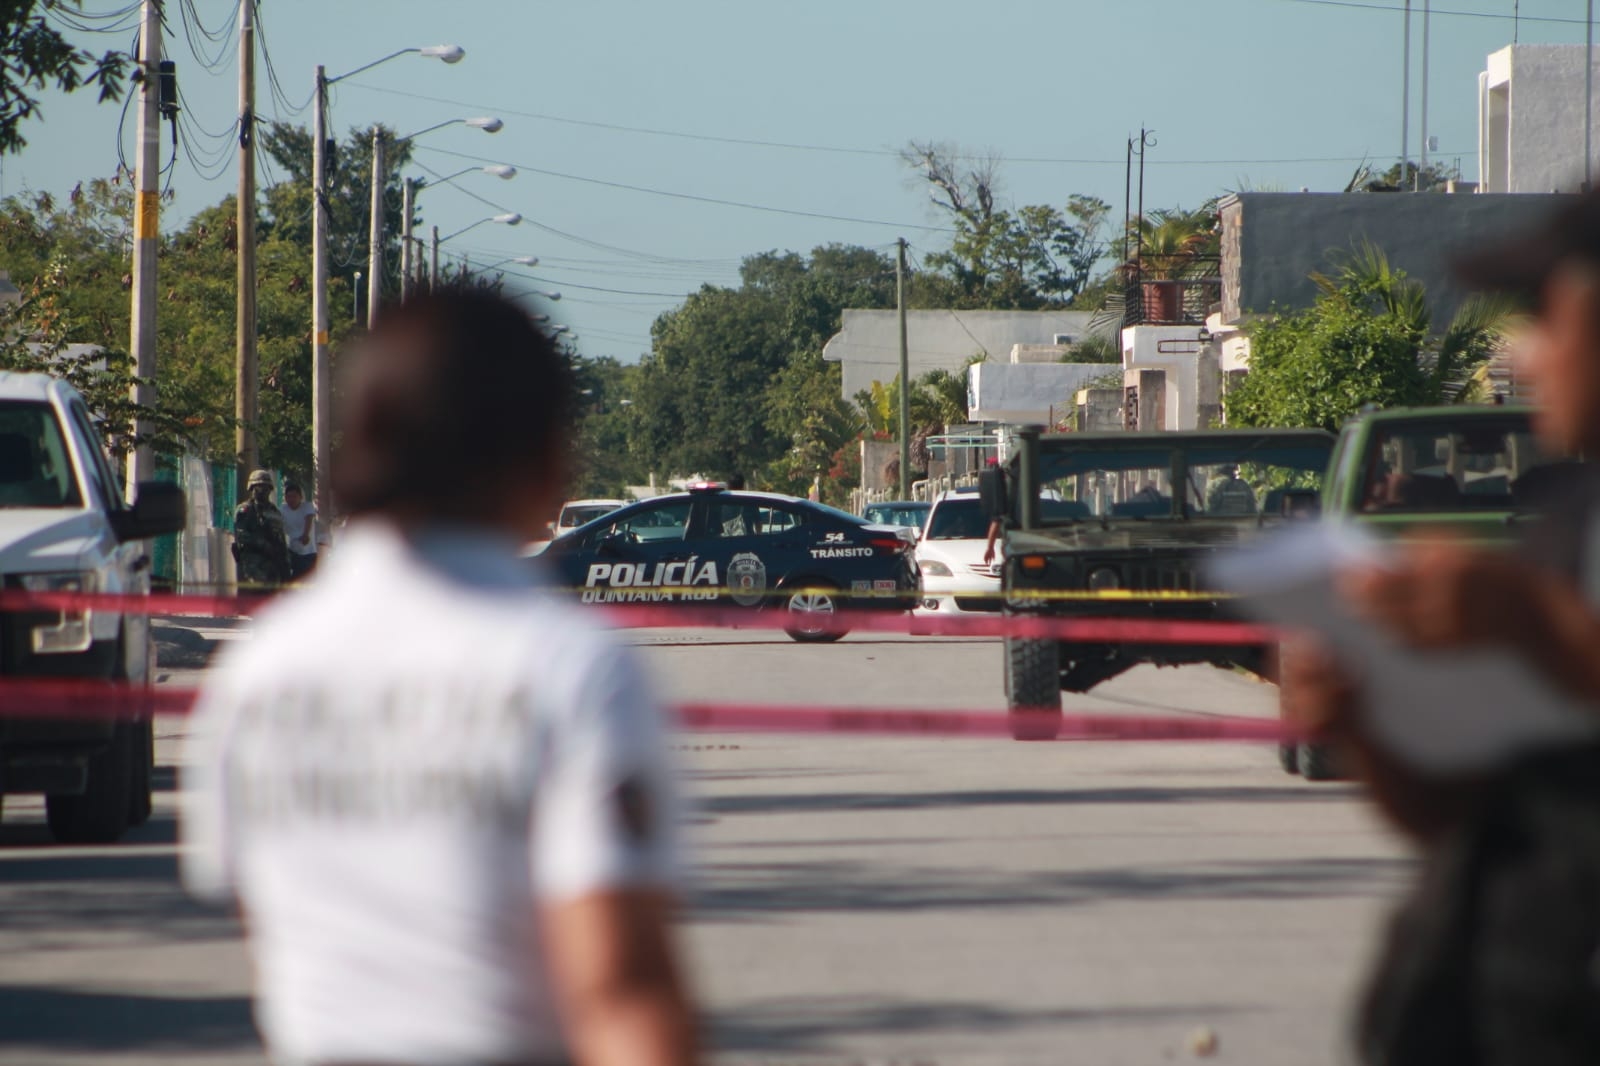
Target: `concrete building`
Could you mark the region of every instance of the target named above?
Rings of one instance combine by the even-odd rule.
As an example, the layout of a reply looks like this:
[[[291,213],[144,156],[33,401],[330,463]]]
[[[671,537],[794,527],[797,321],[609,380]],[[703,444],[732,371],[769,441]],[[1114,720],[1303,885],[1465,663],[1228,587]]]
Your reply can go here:
[[[977,311],[921,310],[907,312],[909,374],[913,380],[933,369],[960,370],[975,356],[1004,360],[1016,345],[1070,346],[1088,336],[1092,313],[1055,311]],[[842,364],[842,395],[850,400],[875,382],[890,383],[898,376],[899,340],[897,312],[890,310],[844,310],[841,330],[824,347],[823,358]]]
[[[1226,198],[1220,205],[1222,221],[1221,322],[1236,325],[1252,315],[1310,307],[1319,292],[1311,273],[1332,271],[1360,242],[1369,241],[1384,251],[1392,265],[1424,285],[1435,322],[1446,322],[1469,293],[1452,275],[1453,256],[1543,222],[1561,199],[1551,195],[1392,193],[1241,193]]]
[[[1490,193],[1541,193],[1578,191],[1584,178],[1585,47],[1581,45],[1537,45],[1515,44],[1490,55],[1479,79],[1478,102],[1480,191]],[[1600,163],[1600,108],[1592,117],[1592,147]]]
[[[971,366],[968,376],[968,414],[972,422],[987,423],[1057,425],[1075,410],[1077,393],[1097,380],[1120,372],[1116,364],[1002,362],[990,360]]]

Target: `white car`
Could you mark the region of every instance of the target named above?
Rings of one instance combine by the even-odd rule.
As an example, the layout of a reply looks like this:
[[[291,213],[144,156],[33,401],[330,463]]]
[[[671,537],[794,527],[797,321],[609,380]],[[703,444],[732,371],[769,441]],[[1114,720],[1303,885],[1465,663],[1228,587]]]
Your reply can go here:
[[[531,542],[524,553],[531,556],[542,553],[552,540],[565,535],[595,519],[626,506],[628,501],[617,499],[581,499],[564,502],[557,520],[551,529],[552,537]]]
[[[0,373],[0,579],[6,588],[38,593],[148,594],[151,556],[145,538],[182,531],[187,514],[182,491],[176,484],[153,482],[140,485],[135,503],[129,507],[82,396],[66,383],[42,374]],[[56,840],[71,843],[109,842],[148,819],[151,809],[153,737],[151,716],[145,712],[121,719],[0,716],[0,793],[45,793],[48,826]],[[148,612],[95,608],[10,611],[0,614],[0,673],[9,679],[58,679],[144,690],[153,682],[153,655]]]
[[[998,554],[991,564],[983,560],[989,523],[975,489],[943,493],[935,500],[915,552],[922,573],[923,593],[922,602],[916,613],[919,618],[946,617],[967,612],[998,612],[1001,608],[1001,561]]]

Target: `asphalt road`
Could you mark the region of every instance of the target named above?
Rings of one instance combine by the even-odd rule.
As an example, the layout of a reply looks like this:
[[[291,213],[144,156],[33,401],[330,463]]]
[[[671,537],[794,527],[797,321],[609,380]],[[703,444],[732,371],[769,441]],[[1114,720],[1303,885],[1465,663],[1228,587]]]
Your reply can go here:
[[[1199,1034],[1218,1039],[1213,1061],[1263,1064],[1348,1062],[1347,1016],[1388,905],[1412,871],[1408,857],[1347,786],[1312,786],[1280,774],[1268,749],[1233,743],[1016,743],[1002,740],[691,734],[674,742],[693,801],[691,834],[696,868],[684,938],[718,1062],[771,1064],[1142,1063],[1191,1060]],[[232,916],[189,903],[175,885],[173,766],[182,759],[183,720],[158,724],[161,793],[153,822],[113,848],[58,848],[45,844],[41,803],[11,796],[0,832],[0,1064],[262,1063],[249,1015],[249,969]],[[655,631],[638,638],[670,695],[685,699],[977,709],[1001,707],[999,647],[988,641],[850,638],[836,645],[800,646],[761,632]],[[1068,707],[1110,713],[1273,714],[1274,690],[1233,673],[1194,668],[1134,671]],[[212,642],[243,634],[203,629],[164,632],[165,683],[192,684]]]

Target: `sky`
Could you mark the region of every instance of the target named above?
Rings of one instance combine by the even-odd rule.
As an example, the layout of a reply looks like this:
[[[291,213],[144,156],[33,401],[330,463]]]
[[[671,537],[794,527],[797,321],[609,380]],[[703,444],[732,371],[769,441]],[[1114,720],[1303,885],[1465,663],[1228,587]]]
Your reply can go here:
[[[1340,191],[1364,158],[1386,169],[1400,154],[1403,0],[950,0],[681,0],[673,5],[632,0],[260,0],[260,30],[280,94],[258,58],[258,115],[307,124],[315,64],[336,76],[399,49],[449,42],[468,53],[458,65],[407,54],[338,84],[331,99],[331,128],[339,134],[380,121],[404,134],[445,120],[489,114],[506,122],[497,135],[455,125],[418,138],[411,175],[426,179],[493,162],[520,168],[510,182],[476,172],[419,196],[424,223],[448,234],[502,210],[522,213],[522,225],[481,224],[443,247],[477,265],[537,255],[538,268],[508,267],[507,287],[562,292],[560,303],[540,306],[577,333],[580,352],[632,361],[648,350],[651,320],[703,284],[735,285],[742,256],[842,242],[888,249],[902,235],[917,258],[947,246],[950,232],[921,182],[896,157],[908,140],[933,140],[1000,157],[1002,204],[1063,203],[1073,192],[1099,196],[1123,211],[1126,146],[1142,127],[1153,131],[1143,190],[1146,208],[1196,204],[1229,189]],[[1489,53],[1512,43],[1583,43],[1583,5],[1575,0],[1434,0],[1430,35],[1428,132],[1439,139],[1438,158],[1476,180],[1476,79]],[[186,112],[166,229],[235,191],[229,132],[237,114],[236,47],[222,36],[238,6],[231,0],[168,0],[167,56],[176,60]],[[22,154],[0,161],[0,193],[67,192],[79,181],[116,172],[119,135],[131,161],[135,121],[117,105],[49,92]],[[1422,0],[1413,2],[1412,153],[1420,141]],[[131,46],[135,13],[107,33],[72,35],[92,50]],[[82,0],[85,12],[110,16],[128,0]],[[197,59],[181,26],[188,20],[202,55]]]

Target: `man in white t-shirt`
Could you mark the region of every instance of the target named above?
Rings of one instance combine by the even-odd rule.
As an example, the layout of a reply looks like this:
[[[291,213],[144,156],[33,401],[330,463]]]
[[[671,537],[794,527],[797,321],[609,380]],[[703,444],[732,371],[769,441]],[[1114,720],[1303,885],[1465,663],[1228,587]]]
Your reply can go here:
[[[299,482],[291,480],[284,484],[284,504],[280,509],[284,522],[291,580],[298,580],[311,572],[316,565],[318,549],[316,529],[317,510],[312,502],[307,499]]]
[[[344,399],[344,445],[334,469],[335,488],[352,524],[316,583],[277,602],[211,676],[196,711],[196,748],[184,780],[183,875],[193,893],[240,903],[257,972],[257,1020],[274,1061],[302,1066],[506,1066],[553,1063],[677,1066],[695,1061],[694,1025],[668,930],[678,855],[676,807],[656,705],[630,651],[536,579],[520,548],[560,499],[569,379],[554,347],[515,306],[482,291],[442,290],[388,310],[356,356]]]

